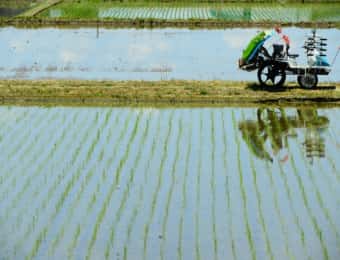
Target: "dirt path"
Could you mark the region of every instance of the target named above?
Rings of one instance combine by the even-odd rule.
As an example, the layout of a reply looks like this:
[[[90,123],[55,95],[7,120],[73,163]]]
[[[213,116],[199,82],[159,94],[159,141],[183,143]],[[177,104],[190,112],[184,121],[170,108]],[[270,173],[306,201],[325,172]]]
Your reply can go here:
[[[46,104],[95,104],[99,105],[112,104],[117,105],[124,104],[135,105],[139,104],[164,105],[193,105],[197,104],[224,105],[238,104],[247,105],[272,104],[282,105],[317,104],[324,104],[334,106],[340,106],[340,83],[328,85],[322,85],[314,90],[304,90],[300,88],[295,84],[291,83],[284,88],[278,89],[265,89],[253,83],[245,82],[215,81],[155,81],[151,82],[143,81],[94,81],[72,80],[40,80],[36,81],[24,80],[0,80],[0,103],[4,104],[13,103],[20,103],[27,104],[31,103]]]
[[[28,15],[21,17],[17,17],[13,19],[0,19],[0,26],[34,27],[48,27],[52,26],[69,28],[82,26],[85,27],[96,27],[98,26],[110,28],[166,28],[170,27],[181,28],[199,29],[206,28],[210,29],[237,28],[255,28],[259,27],[267,28],[271,28],[275,25],[279,24],[284,27],[290,27],[294,26],[304,28],[340,28],[340,22],[276,22],[272,21],[262,22],[246,22],[242,21],[238,22],[222,20],[203,20],[199,19],[183,20],[144,19],[114,19],[110,20],[92,19],[79,19],[49,18],[40,18],[32,16]]]
[[[64,0],[47,0],[41,3],[29,10],[20,15],[20,17],[33,17],[47,9],[63,1]]]

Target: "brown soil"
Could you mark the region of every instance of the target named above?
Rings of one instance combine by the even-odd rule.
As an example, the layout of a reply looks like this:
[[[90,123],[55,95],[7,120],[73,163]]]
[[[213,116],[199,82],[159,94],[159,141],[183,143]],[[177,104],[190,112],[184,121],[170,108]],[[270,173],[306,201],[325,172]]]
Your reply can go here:
[[[254,22],[246,22],[240,21],[240,22],[217,20],[212,19],[210,20],[193,19],[187,20],[141,19],[118,19],[102,20],[80,19],[73,20],[69,19],[53,19],[47,18],[25,17],[19,17],[12,19],[0,19],[0,26],[34,27],[54,26],[61,27],[93,27],[97,26],[115,28],[161,28],[170,27],[199,29],[204,28],[236,28],[234,27],[243,28],[256,27],[271,28],[279,23],[274,21]],[[280,23],[281,26],[286,27],[295,26],[305,28],[340,28],[340,22],[298,22],[294,23],[291,22],[287,23]]]

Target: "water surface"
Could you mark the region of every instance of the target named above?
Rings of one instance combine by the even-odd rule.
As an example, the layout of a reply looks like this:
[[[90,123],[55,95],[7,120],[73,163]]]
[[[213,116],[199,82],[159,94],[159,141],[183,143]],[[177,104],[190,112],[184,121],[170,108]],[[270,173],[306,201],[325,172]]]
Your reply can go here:
[[[0,204],[0,259],[64,259],[68,257],[96,259],[283,259],[340,259],[340,193],[340,164],[339,160],[340,140],[339,109],[207,108],[167,109],[145,108],[113,108],[19,107],[0,107]]]
[[[256,72],[251,73],[238,70],[237,61],[246,45],[259,29],[192,30],[186,29],[115,29],[91,28],[69,29],[46,28],[40,29],[21,29],[10,27],[0,28],[0,54],[2,58],[0,62],[0,78],[34,79],[42,78],[112,79],[117,80],[155,80],[184,79],[207,80],[257,80]],[[284,33],[289,35],[291,39],[291,53],[299,53],[298,64],[306,64],[306,58],[302,48],[305,37],[310,33],[310,29],[290,28],[284,28]],[[340,42],[340,34],[338,29],[321,29],[317,32],[328,39],[328,47],[329,61],[332,62]],[[340,81],[340,60],[339,56],[334,65],[332,73],[326,77],[319,77],[324,81]],[[296,77],[291,76],[288,80],[296,81]],[[271,52],[272,40],[267,46]]]

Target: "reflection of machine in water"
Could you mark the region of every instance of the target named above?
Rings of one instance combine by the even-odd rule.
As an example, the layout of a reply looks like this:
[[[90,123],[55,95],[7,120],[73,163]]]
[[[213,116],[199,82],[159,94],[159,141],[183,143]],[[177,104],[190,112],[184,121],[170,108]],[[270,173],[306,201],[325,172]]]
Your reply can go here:
[[[295,116],[286,115],[284,109],[257,109],[257,120],[244,120],[239,123],[239,129],[245,142],[246,142],[249,148],[257,157],[268,160],[273,161],[273,157],[265,143],[270,142],[270,146],[273,155],[277,155],[281,151],[288,147],[288,137],[298,137],[295,129],[300,128],[305,129],[304,141],[303,145],[304,145],[307,157],[312,161],[314,157],[325,157],[325,146],[323,137],[321,135],[322,130],[328,128],[329,121],[327,117],[323,116],[319,116],[316,109],[297,109],[297,112]],[[288,159],[287,155],[279,160],[284,161]]]

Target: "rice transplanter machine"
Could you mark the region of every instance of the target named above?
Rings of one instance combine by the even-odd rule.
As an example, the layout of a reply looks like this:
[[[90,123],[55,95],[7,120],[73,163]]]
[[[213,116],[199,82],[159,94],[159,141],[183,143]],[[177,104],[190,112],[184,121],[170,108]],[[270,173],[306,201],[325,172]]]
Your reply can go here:
[[[283,85],[286,79],[286,75],[297,75],[297,83],[303,88],[308,89],[312,89],[316,87],[318,83],[318,75],[328,75],[331,71],[331,66],[327,59],[326,50],[327,52],[327,39],[316,34],[316,30],[312,30],[311,34],[307,36],[303,46],[307,57],[307,65],[298,65],[296,59],[299,55],[289,53],[290,42],[288,36],[282,35],[285,44],[273,44],[273,51],[271,55],[264,46],[264,44],[272,35],[265,32],[261,32],[254,37],[243,52],[242,58],[239,61],[239,68],[246,71],[251,71],[258,70],[257,73],[258,79],[260,84],[267,87],[279,87]],[[333,65],[340,49],[339,48],[331,65]],[[281,28],[275,28],[276,32],[281,33]]]

